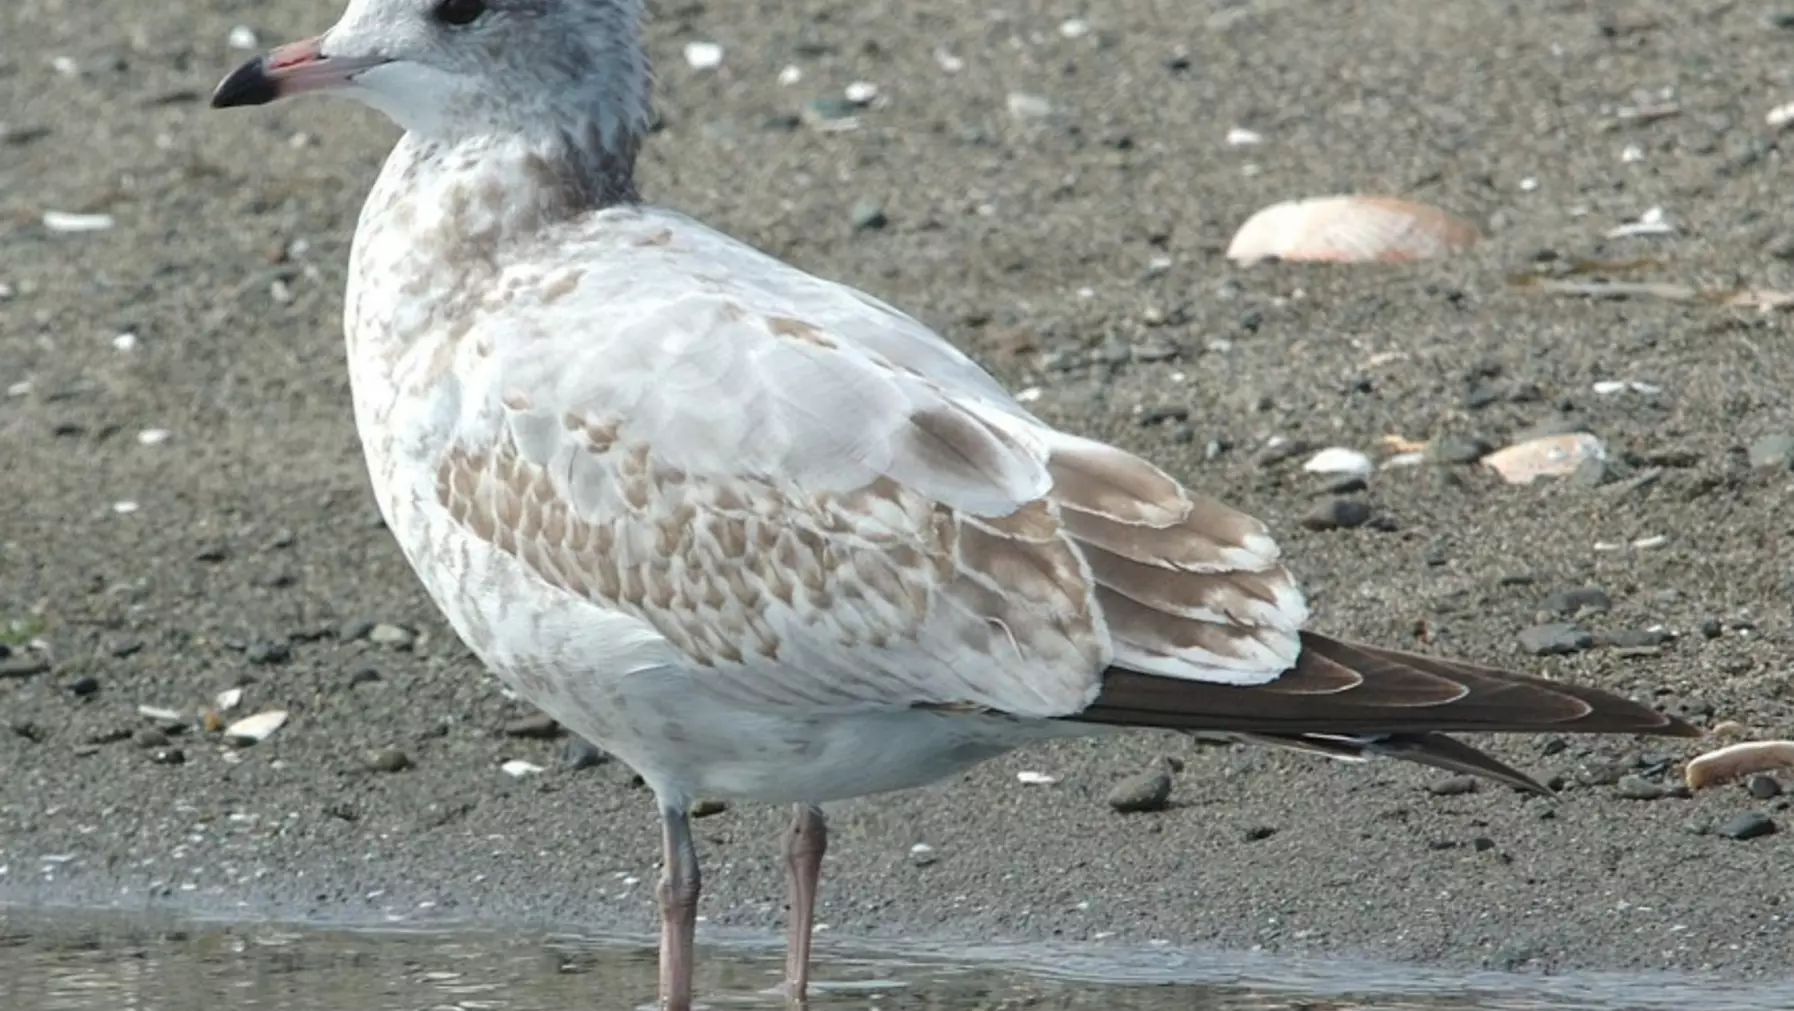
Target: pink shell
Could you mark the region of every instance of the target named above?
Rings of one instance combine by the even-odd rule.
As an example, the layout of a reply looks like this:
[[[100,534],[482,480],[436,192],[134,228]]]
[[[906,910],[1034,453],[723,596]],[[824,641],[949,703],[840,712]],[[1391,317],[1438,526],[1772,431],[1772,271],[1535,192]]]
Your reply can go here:
[[[1266,259],[1352,263],[1369,262],[1401,262],[1438,257],[1465,248],[1481,238],[1477,229],[1466,221],[1438,208],[1392,197],[1368,196],[1331,196],[1278,203],[1258,211],[1237,230],[1226,252],[1228,258],[1246,266]]]

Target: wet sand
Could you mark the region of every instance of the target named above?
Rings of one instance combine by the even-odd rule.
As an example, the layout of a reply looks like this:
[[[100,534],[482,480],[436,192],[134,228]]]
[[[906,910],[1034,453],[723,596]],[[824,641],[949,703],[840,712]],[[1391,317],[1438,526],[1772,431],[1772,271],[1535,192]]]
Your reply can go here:
[[[1601,684],[1691,716],[1793,734],[1790,470],[1752,466],[1747,447],[1794,428],[1794,358],[1784,317],[1701,302],[1549,298],[1508,279],[1584,260],[1637,261],[1628,279],[1794,290],[1790,179],[1766,112],[1794,95],[1787,30],[1757,4],[1112,3],[1087,12],[1088,33],[1062,32],[1070,6],[768,2],[661,6],[651,30],[663,120],[640,165],[644,191],[807,268],[856,284],[936,325],[1067,429],[1115,440],[1269,522],[1313,595],[1318,628]],[[268,44],[322,29],[335,10],[290,1],[251,10],[221,3],[8,6],[0,21],[0,386],[0,620],[14,653],[0,662],[0,903],[79,903],[356,920],[648,931],[658,843],[649,797],[616,762],[570,768],[564,740],[542,739],[439,621],[374,513],[350,418],[339,323],[344,260],[361,199],[394,134],[370,112],[321,100],[224,115],[203,107],[242,18]],[[1151,735],[1034,749],[931,789],[840,806],[819,911],[832,936],[1148,942],[1518,969],[1710,968],[1731,976],[1785,976],[1794,942],[1789,801],[1730,789],[1645,801],[1619,796],[1621,775],[1670,786],[1698,745],[1621,739],[1497,741],[1495,753],[1565,787],[1553,804],[1495,789],[1439,794],[1442,775],[1389,764],[1348,766]],[[1233,267],[1220,255],[1233,228],[1267,202],[1341,191],[1400,193],[1468,215],[1490,234],[1465,256],[1406,268]],[[1264,448],[1273,437],[1378,452],[1382,437],[1503,443],[1568,417],[1606,441],[1612,465],[1588,479],[1509,488],[1476,467],[1440,462],[1373,473],[1363,494],[1380,522],[1341,531],[1302,526],[1326,482]],[[782,919],[781,810],[734,808],[699,822],[709,924],[773,929]],[[221,689],[243,685],[242,713],[280,707],[292,720],[264,743],[239,751],[196,728],[157,739],[139,704],[197,712]],[[1166,811],[1122,816],[1104,801],[1113,784],[1171,758],[1179,765]],[[1518,633],[1552,620],[1652,647],[1529,656]],[[852,132],[812,125],[855,80],[880,87]],[[47,231],[45,210],[111,213],[116,227],[84,235]],[[1612,606],[1580,617],[1549,613],[1551,596],[1596,585]],[[1654,206],[1677,228],[1666,237],[1603,238]],[[1752,811],[1781,832],[1742,842],[1712,831]],[[725,47],[719,70],[694,72],[680,50],[699,39]],[[1045,98],[1050,116],[1015,116],[1011,93]],[[1595,394],[1594,383],[1631,379],[1659,390]],[[547,770],[514,780],[498,768],[514,758]],[[1262,145],[1228,146],[1234,126],[1262,133]]]

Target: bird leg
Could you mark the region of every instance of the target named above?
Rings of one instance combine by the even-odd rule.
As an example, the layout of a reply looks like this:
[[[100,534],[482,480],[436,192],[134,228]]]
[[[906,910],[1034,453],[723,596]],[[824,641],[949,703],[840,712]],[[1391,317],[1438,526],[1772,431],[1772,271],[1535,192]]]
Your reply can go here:
[[[801,804],[795,806],[794,817],[786,839],[786,856],[789,892],[789,916],[785,992],[789,1000],[800,1003],[806,998],[815,903],[821,868],[827,845],[827,829],[822,811],[816,806]]]
[[[663,867],[657,890],[661,919],[661,938],[659,960],[659,1007],[664,1011],[691,1011],[693,1003],[693,951],[698,897],[700,892],[700,872],[687,814],[683,808],[662,807],[664,846]]]

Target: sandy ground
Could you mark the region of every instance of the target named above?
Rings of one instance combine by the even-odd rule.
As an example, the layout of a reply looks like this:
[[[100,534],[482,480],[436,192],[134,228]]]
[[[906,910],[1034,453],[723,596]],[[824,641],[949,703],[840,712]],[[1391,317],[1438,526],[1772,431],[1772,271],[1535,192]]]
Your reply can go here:
[[[1602,684],[1712,722],[1793,732],[1789,469],[1751,466],[1744,447],[1794,428],[1794,358],[1784,317],[1701,302],[1553,299],[1508,279],[1588,259],[1639,260],[1631,279],[1794,289],[1790,178],[1765,112],[1794,96],[1793,34],[1757,3],[1105,2],[662,3],[651,31],[665,121],[640,166],[646,192],[804,266],[864,287],[939,327],[1069,429],[1115,439],[1272,524],[1314,597],[1319,627]],[[528,708],[507,699],[438,620],[374,514],[349,414],[338,317],[346,248],[360,200],[394,134],[370,112],[324,100],[213,114],[203,96],[236,60],[230,29],[246,22],[266,44],[322,29],[332,3],[24,1],[0,9],[0,513],[0,619],[15,652],[0,665],[0,902],[146,905],[344,919],[464,917],[493,923],[649,930],[658,835],[647,795],[617,763],[569,768],[563,741],[514,736]],[[1440,775],[1390,764],[1355,767],[1147,736],[1032,750],[935,788],[840,807],[820,915],[837,936],[1111,939],[1522,968],[1710,967],[1738,975],[1785,975],[1794,941],[1794,823],[1785,800],[1733,789],[1646,801],[1617,796],[1621,773],[1672,786],[1694,745],[1621,739],[1501,741],[1496,752],[1566,787],[1554,804],[1495,790],[1437,795]],[[1404,269],[1229,266],[1220,250],[1249,212],[1274,200],[1346,190],[1406,194],[1468,215],[1490,233],[1468,256]],[[1378,451],[1380,438],[1507,440],[1568,415],[1608,443],[1607,479],[1508,487],[1475,468],[1441,462],[1377,473],[1363,495],[1383,522],[1344,531],[1302,526],[1325,482],[1262,450],[1273,436]],[[781,918],[780,810],[732,809],[700,822],[710,924],[769,928]],[[246,687],[242,711],[289,709],[292,721],[264,744],[237,752],[195,728],[160,739],[139,704],[196,710],[229,685]],[[1529,657],[1517,633],[1544,620],[1575,620],[1591,633],[1676,634],[1656,647]],[[1122,816],[1104,795],[1169,756],[1181,763],[1168,810]],[[881,89],[855,131],[818,131],[800,114],[858,80]],[[1539,613],[1553,593],[1599,585],[1612,608],[1572,619]],[[44,228],[45,210],[110,213],[116,227],[78,235]],[[1603,234],[1655,206],[1677,227],[1669,236],[1608,240]],[[1741,842],[1711,830],[1751,810],[1777,820],[1781,833]],[[697,39],[725,47],[720,70],[695,72],[680,51]],[[1011,93],[1046,98],[1048,118],[1016,117]],[[410,769],[371,770],[377,749],[402,750]],[[861,202],[880,204],[884,228],[854,228]],[[1593,393],[1608,380],[1649,382],[1658,392]],[[498,770],[510,758],[548,769],[519,781]],[[1258,130],[1264,144],[1230,148],[1231,127]]]

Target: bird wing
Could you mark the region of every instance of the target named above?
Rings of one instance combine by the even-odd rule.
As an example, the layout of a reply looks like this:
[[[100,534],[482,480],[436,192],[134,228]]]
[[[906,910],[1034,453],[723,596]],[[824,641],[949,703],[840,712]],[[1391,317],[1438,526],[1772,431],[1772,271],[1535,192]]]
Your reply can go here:
[[[1305,607],[1262,524],[1189,493],[1153,465],[1109,446],[1060,434],[1026,413],[981,369],[922,324],[853,290],[817,279],[672,213],[632,211],[600,214],[592,239],[556,264],[538,265],[503,281],[510,297],[466,326],[454,374],[462,389],[454,439],[437,459],[439,504],[469,532],[519,559],[547,583],[603,608],[635,615],[743,705],[808,711],[916,706],[969,707],[1035,717],[1071,715],[1091,703],[1111,662],[1169,677],[1242,685],[1270,681],[1295,660]]]

